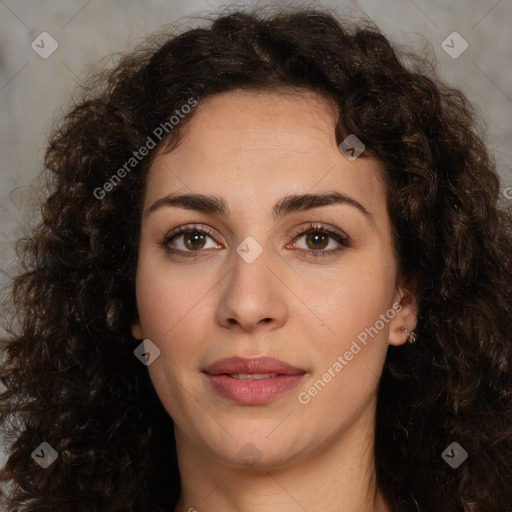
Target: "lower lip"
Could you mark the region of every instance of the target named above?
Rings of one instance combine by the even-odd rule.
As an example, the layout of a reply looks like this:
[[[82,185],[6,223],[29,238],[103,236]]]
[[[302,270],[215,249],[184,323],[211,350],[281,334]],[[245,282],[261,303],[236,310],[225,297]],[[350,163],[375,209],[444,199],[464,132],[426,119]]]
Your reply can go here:
[[[288,391],[297,386],[306,374],[294,375],[278,375],[272,378],[253,380],[241,380],[230,377],[226,375],[217,375],[215,376],[207,374],[208,379],[214,390],[219,394],[237,403],[247,405],[257,405],[267,403],[277,396]]]

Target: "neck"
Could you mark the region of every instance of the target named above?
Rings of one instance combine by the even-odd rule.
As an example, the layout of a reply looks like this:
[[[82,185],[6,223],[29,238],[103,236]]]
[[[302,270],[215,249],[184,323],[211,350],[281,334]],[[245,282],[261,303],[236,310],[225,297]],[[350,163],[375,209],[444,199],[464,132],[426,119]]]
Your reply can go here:
[[[310,510],[325,510],[349,512],[391,512],[377,487],[373,454],[374,432],[374,422],[364,415],[342,432],[333,432],[332,439],[327,439],[320,448],[310,453],[299,456],[283,465],[243,467],[228,464],[198,449],[176,425],[175,431],[182,488],[181,499],[173,512],[290,512]],[[374,410],[368,410],[367,414],[374,417]]]

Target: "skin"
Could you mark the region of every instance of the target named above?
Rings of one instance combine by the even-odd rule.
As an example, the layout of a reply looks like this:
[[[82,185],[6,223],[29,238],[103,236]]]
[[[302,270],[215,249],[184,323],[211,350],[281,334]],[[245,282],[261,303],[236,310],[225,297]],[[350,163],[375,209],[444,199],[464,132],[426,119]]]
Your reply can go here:
[[[410,332],[416,325],[416,310],[409,282],[400,278],[392,241],[382,169],[369,155],[350,162],[338,148],[334,134],[335,119],[332,104],[313,93],[235,91],[214,96],[196,108],[177,149],[157,155],[149,172],[142,219],[137,280],[138,318],[131,327],[134,338],[151,340],[161,352],[148,369],[158,395],[174,423],[183,494],[175,511],[237,512],[331,510],[350,512],[390,511],[375,484],[373,449],[378,385],[388,346],[406,343],[405,325]],[[236,355],[246,357],[271,356],[308,371],[300,385],[263,405],[239,405],[217,394],[201,370],[218,359]],[[358,335],[399,302],[401,309],[307,405],[299,402],[298,395],[312,386],[348,350]],[[291,212],[278,221],[272,218],[272,206],[285,195],[339,191],[360,203],[372,217],[345,203]],[[171,193],[213,194],[223,198],[231,211],[227,217],[166,205],[149,212],[155,202]],[[330,236],[324,244],[296,235],[314,222],[347,234],[352,244],[324,257],[313,258],[312,251],[337,249],[341,245]],[[195,258],[166,253],[164,239],[173,229],[190,223],[213,229],[215,240],[207,235],[203,241],[181,234],[168,244],[179,250],[201,253]],[[235,249],[250,235],[264,251],[250,264]],[[250,442],[259,460],[249,467],[238,452]]]

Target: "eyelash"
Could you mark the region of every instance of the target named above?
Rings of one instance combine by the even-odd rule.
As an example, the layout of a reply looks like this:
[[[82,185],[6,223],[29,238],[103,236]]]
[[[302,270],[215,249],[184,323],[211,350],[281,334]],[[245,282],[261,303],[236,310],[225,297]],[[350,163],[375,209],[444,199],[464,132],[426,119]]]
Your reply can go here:
[[[323,257],[337,253],[346,248],[351,246],[349,237],[341,235],[341,234],[325,227],[321,224],[316,224],[310,223],[308,227],[295,235],[294,244],[305,235],[312,233],[322,233],[332,238],[341,245],[337,249],[325,250],[317,250],[297,249],[300,251],[306,251],[308,255],[315,258],[319,257]],[[185,251],[170,248],[169,244],[180,235],[187,233],[195,233],[206,234],[215,241],[215,233],[206,226],[190,225],[183,225],[166,235],[161,244],[169,254],[178,254],[187,257],[198,258],[203,250],[191,251]]]

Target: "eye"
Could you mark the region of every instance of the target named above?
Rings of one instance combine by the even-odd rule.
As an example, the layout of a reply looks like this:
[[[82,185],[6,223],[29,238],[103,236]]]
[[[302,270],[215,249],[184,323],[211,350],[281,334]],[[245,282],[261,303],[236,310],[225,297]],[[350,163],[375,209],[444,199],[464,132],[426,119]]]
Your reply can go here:
[[[206,226],[190,225],[185,225],[177,228],[168,234],[164,239],[161,244],[168,253],[197,258],[204,249],[218,249],[223,247],[215,244],[215,234],[211,229]],[[327,228],[321,224],[310,224],[307,229],[301,231],[294,238],[293,246],[313,257],[332,255],[350,246],[350,241],[349,237],[340,232]],[[306,247],[295,247],[303,237]],[[208,246],[208,239],[212,240]],[[330,245],[334,246],[330,249],[327,249]]]
[[[294,247],[300,239],[304,238],[305,247],[299,247],[300,250],[308,251],[309,255],[314,257],[331,255],[351,246],[349,237],[339,232],[327,228],[320,224],[310,224],[308,229],[301,231],[295,238]],[[330,246],[328,245],[335,246],[330,249],[325,248]]]
[[[165,237],[162,244],[169,253],[179,253],[180,255],[197,257],[199,252],[203,249],[220,248],[215,243],[207,245],[209,237],[214,242],[214,232],[207,227],[192,225],[184,225],[174,230]]]

